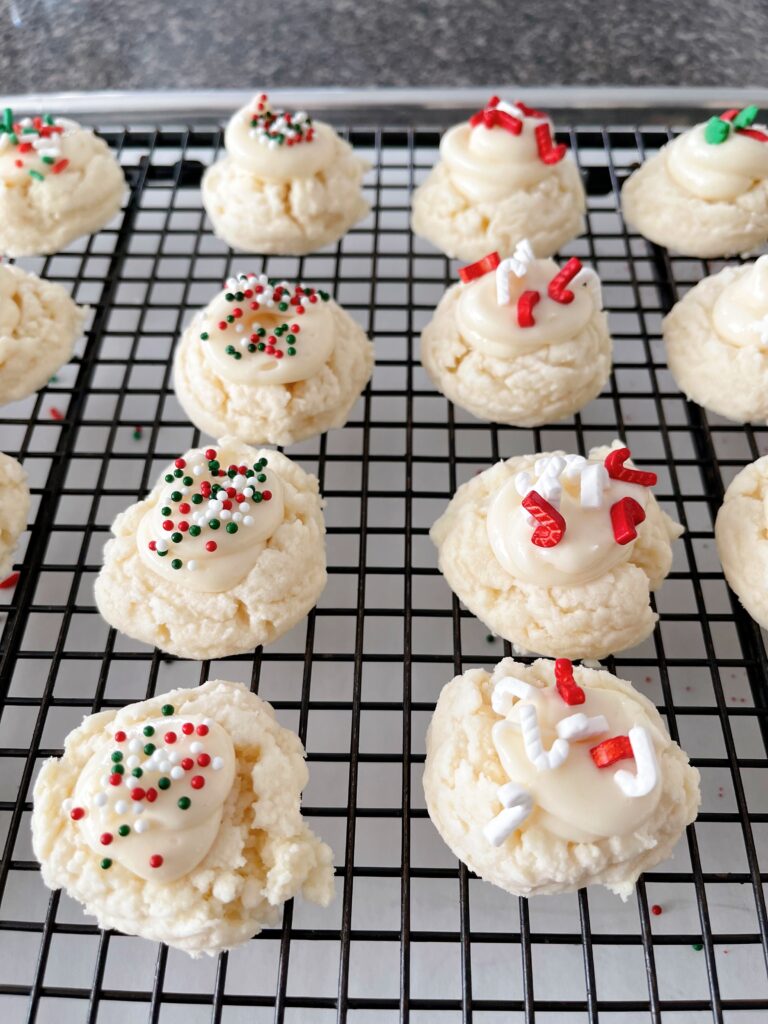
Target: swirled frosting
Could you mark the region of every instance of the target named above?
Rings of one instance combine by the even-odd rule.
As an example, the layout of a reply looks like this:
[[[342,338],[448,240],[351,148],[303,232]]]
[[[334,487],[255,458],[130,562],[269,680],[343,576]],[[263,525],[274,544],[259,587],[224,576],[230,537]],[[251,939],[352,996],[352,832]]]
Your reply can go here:
[[[265,456],[251,466],[238,463],[235,449],[224,443],[218,449],[192,450],[169,466],[163,478],[163,486],[140,521],[136,537],[137,549],[142,560],[153,572],[186,589],[201,592],[214,593],[232,589],[248,575],[268,540],[283,521],[284,507],[282,481],[269,467]]]
[[[609,477],[602,460],[585,459],[577,455],[554,455],[536,461],[534,475],[524,472],[507,481],[489,500],[486,524],[490,545],[499,564],[516,579],[544,587],[581,585],[602,576],[616,566],[628,560],[635,542],[617,543],[612,521],[612,506],[626,498],[632,498],[644,511],[649,501],[649,487]],[[532,540],[535,522],[522,505],[523,498],[534,490],[559,511],[565,522],[565,533],[557,544],[547,547],[537,546]]]
[[[310,177],[321,171],[333,161],[336,149],[334,129],[321,122],[313,122],[305,112],[273,111],[265,94],[260,94],[250,103],[236,112],[229,121],[225,133],[225,146],[229,156],[260,178],[277,182],[286,182],[293,179]]]
[[[6,110],[4,119],[0,124],[0,179],[8,187],[35,182],[45,182],[50,176],[54,178],[69,168],[81,169],[83,165],[81,141],[83,136],[93,134],[69,119],[47,115],[15,119],[10,110]]]
[[[233,384],[254,386],[288,384],[308,379],[318,372],[331,356],[335,342],[331,314],[326,304],[329,299],[328,293],[306,286],[293,286],[285,281],[279,282],[264,275],[241,274],[228,280],[225,288],[196,319],[194,327],[203,343],[204,358],[215,374]]]
[[[768,177],[768,144],[738,131],[732,131],[721,144],[712,144],[705,139],[707,124],[698,124],[669,143],[664,149],[667,170],[674,181],[686,192],[701,199],[711,201],[734,200]]]
[[[712,308],[712,320],[717,333],[724,341],[736,346],[757,346],[768,349],[768,256],[761,256],[757,261],[740,269],[734,279],[721,292]]]
[[[601,839],[630,835],[649,818],[657,806],[661,791],[658,781],[645,796],[628,796],[615,781],[616,772],[633,770],[632,759],[623,759],[608,767],[598,767],[589,751],[606,738],[625,736],[638,727],[644,729],[658,753],[666,748],[671,741],[651,720],[638,702],[615,690],[584,688],[584,702],[574,706],[567,704],[554,686],[542,688],[529,687],[524,699],[516,699],[505,716],[493,726],[492,737],[497,754],[508,777],[529,795],[534,808],[522,827],[537,826],[569,842],[593,842]],[[562,723],[576,714],[599,720],[587,736],[567,740],[567,752],[561,764],[549,770],[540,770],[531,760],[525,745],[522,726],[525,708],[535,708],[542,746],[549,750],[564,732]]]
[[[221,822],[224,803],[230,792],[235,777],[235,752],[229,733],[212,720],[196,715],[175,715],[172,705],[165,705],[161,716],[148,718],[124,730],[116,730],[100,740],[77,780],[72,798],[63,809],[75,821],[90,848],[102,856],[101,868],[108,871],[115,863],[146,880],[172,882],[193,870],[207,854],[216,838]]]

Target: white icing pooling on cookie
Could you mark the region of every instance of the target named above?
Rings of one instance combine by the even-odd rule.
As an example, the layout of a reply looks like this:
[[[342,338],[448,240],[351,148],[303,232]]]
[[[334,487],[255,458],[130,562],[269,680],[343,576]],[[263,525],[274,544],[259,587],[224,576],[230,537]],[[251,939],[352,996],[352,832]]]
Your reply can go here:
[[[232,115],[225,132],[225,146],[229,156],[262,179],[278,182],[286,182],[294,179],[311,177],[330,165],[336,152],[335,132],[328,124],[314,121],[312,125],[312,141],[291,146],[263,143],[252,128],[253,113],[257,109],[259,96]]]
[[[768,144],[732,130],[727,139],[719,144],[708,143],[705,138],[706,124],[698,124],[668,144],[664,150],[667,170],[675,182],[688,193],[701,199],[711,201],[734,200],[768,176]],[[755,129],[766,130],[755,125]]]
[[[493,725],[492,736],[496,751],[511,784],[528,794],[530,822],[570,842],[587,842],[631,834],[653,813],[660,795],[656,750],[664,749],[671,741],[651,722],[639,703],[616,691],[585,687],[585,700],[576,710],[562,699],[554,686],[532,689],[529,695],[512,706],[504,719]],[[623,735],[638,737],[641,732],[648,742],[641,756],[648,756],[656,767],[651,786],[647,786],[649,777],[644,766],[625,760],[604,768],[597,768],[589,750],[603,739]],[[567,754],[558,766],[542,771],[530,757],[525,740],[525,720],[535,713],[544,746],[560,742],[567,746]],[[564,725],[575,718],[585,718],[592,726],[580,735],[572,730],[569,740],[563,739]],[[499,830],[498,824],[487,837],[492,843]],[[643,779],[627,787],[626,783],[639,777]]]
[[[552,258],[529,261],[522,277],[512,270],[502,270],[502,263],[495,274],[487,274],[464,285],[456,309],[456,323],[460,334],[469,346],[487,355],[502,359],[574,338],[602,308],[599,283],[593,271],[585,268],[567,285],[575,298],[569,303],[558,302],[549,297],[547,290],[550,282],[561,270]],[[531,327],[519,327],[516,307],[518,299],[526,291],[539,291],[540,298],[533,311],[535,322]],[[499,286],[499,272],[506,276],[505,287]],[[500,302],[499,295],[506,299],[505,303]]]
[[[712,309],[712,321],[718,335],[725,341],[736,346],[751,346],[768,347],[768,269],[768,255],[760,257],[757,261],[740,269],[734,279],[722,290]]]
[[[328,294],[305,286],[293,286],[286,282],[271,284],[266,275],[242,274],[229,280],[226,286],[196,319],[195,326],[203,341],[204,358],[214,372],[232,384],[254,386],[291,384],[311,378],[326,364],[334,349],[333,317],[327,303]],[[303,300],[298,306],[289,300],[302,296]],[[243,295],[241,299],[227,298],[234,295]],[[281,311],[280,304],[289,307]],[[283,332],[275,336],[275,329]]]
[[[5,266],[0,263],[0,347],[4,337],[12,337],[19,325],[21,318],[21,309],[15,298],[18,286],[18,278]]]
[[[229,734],[215,722],[198,715],[149,717],[122,732],[118,729],[100,741],[79,776],[71,801],[63,810],[73,818],[92,851],[148,881],[171,882],[192,871],[208,853],[218,833],[225,801],[231,790],[235,773],[235,751]],[[116,764],[123,766],[123,775],[115,774]],[[145,754],[147,743],[155,749]]]
[[[267,466],[261,469],[245,466],[251,477],[238,472],[234,477],[214,475],[204,449],[195,449],[186,454],[181,477],[169,482],[164,477],[174,474],[176,466],[172,463],[163,475],[164,483],[157,498],[143,516],[136,534],[137,549],[143,562],[154,572],[180,587],[199,592],[214,593],[230,590],[244,579],[254,566],[267,541],[283,521],[284,510],[283,487],[280,477]],[[216,459],[225,473],[231,465],[242,465],[236,447],[216,446]],[[213,492],[214,484],[236,493]],[[198,504],[193,501],[195,494],[203,498]],[[183,564],[177,568],[174,563],[178,560]],[[165,547],[166,555],[157,554]],[[212,543],[216,550],[208,550]]]
[[[486,127],[483,123],[473,126],[466,122],[455,126],[446,132],[440,143],[440,155],[450,172],[452,182],[466,197],[475,202],[490,202],[499,200],[518,190],[529,188],[553,172],[554,167],[540,160],[535,134],[536,127],[541,124],[552,124],[548,117],[526,116],[517,108],[508,104],[499,104],[499,108],[512,112],[522,120],[523,128],[518,136],[500,126]]]
[[[612,479],[604,469],[602,460],[587,460],[580,456],[553,457],[538,460],[535,466],[536,479],[528,473],[521,473],[509,480],[490,498],[487,516],[487,534],[494,554],[501,566],[517,579],[544,587],[579,585],[598,578],[629,558],[634,542],[619,545],[614,537],[610,509],[614,503],[625,497],[631,497],[645,509],[649,500],[649,488]],[[566,534],[556,546],[545,548],[532,544],[532,519],[520,502],[533,489],[558,509],[566,521]]]

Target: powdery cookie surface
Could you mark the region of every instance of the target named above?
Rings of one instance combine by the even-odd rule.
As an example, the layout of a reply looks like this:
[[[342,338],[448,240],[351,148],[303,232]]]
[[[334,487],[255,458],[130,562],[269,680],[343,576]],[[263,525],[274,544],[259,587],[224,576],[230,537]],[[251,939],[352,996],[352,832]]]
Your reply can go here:
[[[49,254],[61,251],[74,239],[100,230],[119,212],[126,189],[123,172],[105,141],[73,122],[63,119],[53,119],[64,132],[54,137],[58,155],[53,159],[68,161],[64,168],[54,173],[51,165],[44,164],[36,152],[19,155],[17,147],[7,143],[0,151],[0,253],[13,257]],[[16,136],[26,141],[37,136]],[[22,166],[17,168],[16,159],[22,159]]]
[[[491,630],[524,649],[552,657],[600,658],[638,644],[650,634],[658,617],[649,605],[650,592],[660,587],[672,564],[672,542],[683,530],[661,510],[652,494],[648,496],[645,521],[637,526],[637,537],[626,559],[596,579],[579,585],[541,586],[515,577],[498,562],[488,537],[487,516],[490,502],[502,486],[523,470],[533,474],[535,461],[549,456],[538,454],[514,457],[491,467],[460,486],[446,509],[429,533],[438,550],[438,565],[447,582],[467,608]],[[610,450],[607,446],[591,450],[590,458],[603,458]]]
[[[174,385],[178,399],[192,422],[201,430],[214,437],[230,433],[250,443],[287,445],[345,424],[352,407],[371,376],[374,360],[374,347],[363,330],[339,305],[332,301],[327,304],[331,317],[333,344],[327,359],[308,379],[282,384],[238,384],[223,378],[206,357],[206,343],[200,339],[200,317],[196,318],[184,332],[177,348],[174,364]]]
[[[768,347],[755,344],[740,345],[732,344],[719,333],[713,321],[713,308],[725,290],[751,272],[751,265],[727,268],[700,281],[678,301],[662,323],[668,366],[677,384],[687,397],[708,409],[737,422],[765,421],[768,417]]]
[[[473,202],[453,183],[449,169],[439,162],[414,193],[412,201],[412,230],[451,257],[473,262],[494,249],[504,256],[510,255],[521,238],[528,238],[537,257],[549,256],[584,230],[585,195],[578,169],[570,160],[565,159],[551,169],[548,175],[529,187],[512,192],[504,198],[485,202]]]
[[[138,552],[137,532],[144,517],[169,487],[161,478],[147,497],[116,517],[112,530],[114,536],[104,548],[103,566],[95,583],[95,598],[100,612],[111,625],[130,636],[181,657],[208,659],[252,651],[256,646],[274,641],[308,613],[316,602],[326,583],[325,530],[317,479],[281,453],[270,450],[254,450],[231,436],[220,439],[218,448],[237,454],[237,460],[250,465],[265,456],[283,484],[284,513],[281,523],[262,545],[250,572],[230,589],[213,593],[190,590],[181,574],[177,585],[150,568]]]
[[[686,826],[695,819],[699,803],[699,775],[677,744],[657,745],[661,791],[653,814],[632,834],[588,842],[570,842],[543,827],[535,809],[520,829],[495,847],[483,835],[483,828],[502,809],[497,790],[509,781],[492,739],[492,728],[501,718],[491,707],[491,674],[478,668],[453,679],[442,691],[428,731],[424,786],[429,815],[450,849],[480,877],[512,893],[526,896],[575,890],[587,884],[602,884],[626,900],[640,874],[669,856]],[[586,691],[596,690],[617,692],[636,704],[639,714],[660,734],[667,735],[663,721],[653,705],[627,683],[606,672],[574,666],[575,681]],[[535,687],[552,686],[553,662],[539,660],[528,667],[505,658],[512,675]],[[568,772],[568,760],[556,772]],[[584,827],[589,830],[589,818],[585,816]],[[621,764],[631,768],[631,760]]]
[[[13,556],[19,537],[26,527],[30,504],[30,495],[27,483],[27,474],[17,461],[0,451],[0,581],[6,579],[10,572],[13,564]]]
[[[768,628],[768,595],[765,582],[768,577],[768,456],[763,456],[740,471],[731,482],[727,489],[715,522],[715,534],[718,552],[727,581],[751,616],[764,628]]]
[[[34,853],[40,862],[44,882],[52,889],[63,888],[97,918],[99,926],[165,943],[194,955],[217,953],[241,945],[267,925],[276,923],[283,902],[298,894],[325,907],[334,895],[332,851],[303,823],[299,799],[309,777],[299,737],[276,722],[272,707],[240,684],[215,680],[193,690],[180,689],[124,708],[90,715],[66,739],[63,757],[46,761],[35,784],[32,829]],[[236,762],[234,781],[224,803],[222,819],[211,849],[189,873],[174,881],[145,880],[123,866],[118,859],[119,838],[105,850],[115,858],[107,871],[100,866],[101,856],[86,842],[80,825],[68,812],[79,775],[93,754],[107,742],[107,754],[115,732],[158,717],[164,704],[171,704],[179,715],[205,716],[225,729],[233,743]],[[86,813],[98,813],[97,808],[86,808]]]
[[[605,314],[597,310],[586,326],[570,339],[503,359],[475,349],[461,334],[456,321],[456,310],[463,286],[455,285],[446,292],[421,336],[420,350],[422,363],[438,390],[452,401],[480,418],[523,427],[536,426],[557,421],[578,411],[599,394],[611,371],[612,345]]]
[[[15,266],[1,265],[0,270],[0,405],[22,399],[42,388],[56,371],[70,359],[88,309],[78,307],[61,285],[42,279]]]

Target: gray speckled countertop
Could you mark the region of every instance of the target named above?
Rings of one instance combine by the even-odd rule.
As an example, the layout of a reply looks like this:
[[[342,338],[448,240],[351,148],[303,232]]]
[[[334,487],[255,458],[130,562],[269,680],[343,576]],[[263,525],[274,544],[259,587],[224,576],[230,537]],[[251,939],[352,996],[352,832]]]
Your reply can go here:
[[[0,57],[0,80],[5,93],[47,92],[67,90],[341,86],[467,86],[506,82],[524,85],[694,85],[750,86],[768,82],[768,4],[763,0],[675,0],[595,0],[591,3],[568,0],[538,0],[528,6],[485,0],[299,0],[234,0],[220,4],[189,0],[6,0],[0,6],[4,45]]]

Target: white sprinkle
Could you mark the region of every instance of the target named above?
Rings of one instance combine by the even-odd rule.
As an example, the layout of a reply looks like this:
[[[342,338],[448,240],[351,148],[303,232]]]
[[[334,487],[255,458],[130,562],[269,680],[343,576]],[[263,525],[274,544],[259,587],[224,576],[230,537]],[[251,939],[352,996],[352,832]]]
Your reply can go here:
[[[232,480],[232,486],[238,489],[241,489],[245,483],[247,478],[241,474],[237,474]]]
[[[205,717],[201,723],[205,725],[209,728],[213,725],[213,721],[210,717]]]
[[[62,809],[65,813],[69,813],[73,805],[72,799],[68,798],[62,802]]]
[[[136,753],[142,749],[142,744],[140,740],[136,738],[130,740],[128,745],[128,749],[130,753]]]
[[[134,828],[136,832],[140,834],[145,832],[149,827],[149,822],[144,819],[141,819],[135,823]]]
[[[170,771],[172,766],[170,760],[164,760],[159,766],[159,772],[166,773]]]
[[[239,503],[239,509],[241,513],[246,514],[250,509],[250,504],[246,501],[242,501],[244,502]]]
[[[144,811],[144,804],[139,801],[133,801],[131,807],[134,815],[141,815]]]
[[[589,463],[584,466],[580,483],[580,502],[582,507],[589,508],[600,508],[603,504],[603,492],[609,485],[610,479],[608,473],[603,464],[599,463]]]
[[[654,745],[647,730],[641,726],[633,726],[629,731],[628,735],[636,765],[636,775],[622,768],[614,774],[614,781],[626,796],[633,798],[639,798],[651,792],[658,783],[658,767]]]
[[[247,514],[243,519],[243,526],[249,527],[253,525],[254,521],[253,517]]]
[[[170,774],[171,774],[172,779],[177,780],[183,777],[184,773],[184,769],[177,765],[178,766],[173,767]]]
[[[94,798],[94,804],[98,807],[102,807],[106,805],[108,800],[108,797],[106,793],[98,793]]]
[[[203,751],[204,748],[202,743],[198,741],[194,741],[190,746],[190,750],[192,754],[197,754]]]
[[[236,523],[242,521],[243,517],[242,513],[238,511],[234,511],[232,514],[232,520]]]
[[[607,731],[608,725],[606,718],[602,715],[590,717],[581,712],[570,715],[557,723],[556,730],[559,737],[567,741],[579,740],[595,736]]]
[[[168,551],[168,543],[163,540],[158,540],[156,543],[156,547],[157,551]]]
[[[134,753],[128,757],[126,761],[126,765],[129,770],[134,768],[139,764],[139,759]]]
[[[492,693],[492,707],[495,713],[501,716],[505,716],[513,706],[513,697],[522,700],[529,698],[532,694],[534,689],[531,685],[522,680],[512,677],[504,677],[497,682]]]
[[[199,465],[195,465],[192,470],[194,476],[198,476],[202,474],[203,472],[203,467]]]
[[[191,560],[187,562],[187,569],[190,571],[195,571],[197,568],[197,563],[195,560]]]
[[[212,761],[212,770],[216,771],[220,770],[223,766],[223,759],[219,756],[215,756]]]
[[[212,512],[219,512],[222,507],[222,503],[215,499],[209,499],[207,508]]]
[[[125,814],[128,809],[128,803],[124,800],[118,800],[115,805],[115,812],[118,814]]]
[[[178,752],[174,750],[169,752],[168,756],[168,760],[173,764],[178,763],[181,758],[181,756]]]
[[[222,509],[218,517],[223,521],[228,520],[231,516],[230,510],[226,509]]]
[[[254,492],[252,487],[248,487],[243,490],[243,493],[246,498],[250,498],[252,497]]]

